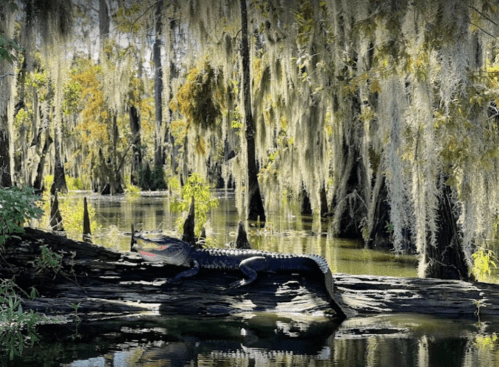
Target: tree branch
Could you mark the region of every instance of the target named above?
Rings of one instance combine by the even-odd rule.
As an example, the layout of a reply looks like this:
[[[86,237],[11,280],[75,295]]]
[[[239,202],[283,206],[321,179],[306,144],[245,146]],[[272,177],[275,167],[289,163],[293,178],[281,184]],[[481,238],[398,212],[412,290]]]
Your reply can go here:
[[[472,22],[468,22],[472,25],[479,29],[486,34],[493,38],[497,38],[494,35],[480,27],[480,26],[477,25]]]
[[[133,21],[130,27],[134,27],[132,26],[141,18],[152,8],[158,3],[165,0],[159,0],[155,2],[150,6],[138,17]]]
[[[473,6],[469,6],[470,8],[474,10],[490,22],[496,26],[499,26],[499,24],[494,21],[491,19],[486,15],[482,12],[480,12],[477,8]]]

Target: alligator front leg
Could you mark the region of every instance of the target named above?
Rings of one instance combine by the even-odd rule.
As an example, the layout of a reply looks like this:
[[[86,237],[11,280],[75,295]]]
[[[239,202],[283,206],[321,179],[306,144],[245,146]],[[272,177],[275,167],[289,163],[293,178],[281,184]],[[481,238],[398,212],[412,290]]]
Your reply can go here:
[[[257,277],[257,272],[267,270],[269,266],[268,260],[264,257],[260,256],[255,256],[244,260],[239,264],[239,268],[247,278],[234,282],[230,284],[229,288],[236,288],[244,286],[249,284],[253,282]]]
[[[182,278],[191,277],[199,273],[200,266],[198,262],[199,261],[193,260],[192,262],[192,266],[191,268],[187,270],[177,274],[174,278],[167,282],[170,283],[176,282],[178,281]]]

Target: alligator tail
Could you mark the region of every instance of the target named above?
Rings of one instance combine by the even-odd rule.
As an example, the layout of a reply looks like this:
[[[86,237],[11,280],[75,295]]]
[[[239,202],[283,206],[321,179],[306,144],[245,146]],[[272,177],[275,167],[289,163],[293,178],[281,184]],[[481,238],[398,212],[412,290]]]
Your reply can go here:
[[[334,281],[331,271],[327,262],[322,256],[314,255],[308,255],[307,257],[313,259],[320,269],[324,276],[324,283],[326,287],[328,294],[330,298],[330,304],[339,319],[343,320],[347,318],[347,316],[345,312],[340,305],[336,302],[335,298]]]

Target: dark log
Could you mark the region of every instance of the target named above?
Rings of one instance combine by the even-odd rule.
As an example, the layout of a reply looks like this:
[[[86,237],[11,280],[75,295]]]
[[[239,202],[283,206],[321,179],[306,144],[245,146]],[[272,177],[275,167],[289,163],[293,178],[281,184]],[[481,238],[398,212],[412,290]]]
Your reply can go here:
[[[349,316],[394,313],[413,313],[450,316],[476,317],[477,311],[482,318],[489,316],[499,316],[499,284],[494,284],[477,282],[473,283],[459,280],[445,280],[429,278],[406,278],[381,276],[334,274],[337,291],[337,301],[352,312]]]
[[[179,272],[179,267],[157,265],[144,262],[136,253],[121,253],[102,247],[70,240],[44,231],[27,228],[25,233],[17,238],[12,237],[7,240],[0,264],[0,279],[11,279],[15,274],[15,282],[29,293],[31,287],[35,287],[41,296],[33,300],[24,300],[22,309],[32,309],[49,315],[74,313],[71,304],[81,303],[78,313],[85,319],[98,319],[111,316],[119,316],[148,312],[170,315],[189,315],[222,316],[259,312],[298,313],[309,315],[323,315],[331,312],[325,287],[319,278],[295,274],[280,274],[261,273],[253,284],[237,289],[228,289],[229,284],[242,278],[242,273],[202,269],[198,275],[175,284],[165,282]],[[499,285],[449,280],[406,278],[334,274],[336,290],[335,298],[347,311],[349,316],[394,313],[419,313],[455,316],[475,317],[475,312],[479,311],[482,320],[489,316],[499,316]],[[35,268],[33,261],[41,252],[42,244],[63,255],[63,271],[54,276],[53,272]]]
[[[237,271],[226,272],[202,269],[198,275],[174,285],[166,282],[180,271],[178,267],[157,265],[143,261],[139,254],[131,253],[121,253],[98,246],[71,240],[43,231],[26,228],[26,232],[17,238],[9,238],[6,243],[0,270],[0,278],[5,279],[15,276],[17,284],[28,292],[34,286],[41,296],[33,300],[24,300],[23,309],[32,309],[49,315],[74,313],[71,304],[81,303],[78,312],[82,318],[98,319],[104,317],[151,312],[169,315],[188,315],[223,316],[256,312],[293,312],[312,315],[332,314],[326,289],[321,280],[298,274],[278,274],[262,273],[254,283],[238,289],[228,289],[229,284],[241,279],[242,274]],[[47,245],[52,251],[63,254],[63,270],[56,275],[50,271],[41,271],[33,266],[33,262],[40,254],[42,245]]]

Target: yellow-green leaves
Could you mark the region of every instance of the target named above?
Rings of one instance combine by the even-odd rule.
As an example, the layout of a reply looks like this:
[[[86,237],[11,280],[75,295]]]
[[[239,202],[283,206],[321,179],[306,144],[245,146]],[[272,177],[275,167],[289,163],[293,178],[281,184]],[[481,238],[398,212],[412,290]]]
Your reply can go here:
[[[218,206],[218,200],[214,197],[210,191],[210,187],[199,174],[193,173],[188,179],[186,183],[181,190],[181,198],[175,198],[170,205],[170,209],[174,212],[188,212],[193,196],[195,201],[195,224],[196,222],[195,233],[198,237],[201,232],[201,230],[207,219],[207,214],[210,209]],[[180,218],[178,223],[180,230],[183,225],[183,218]]]

